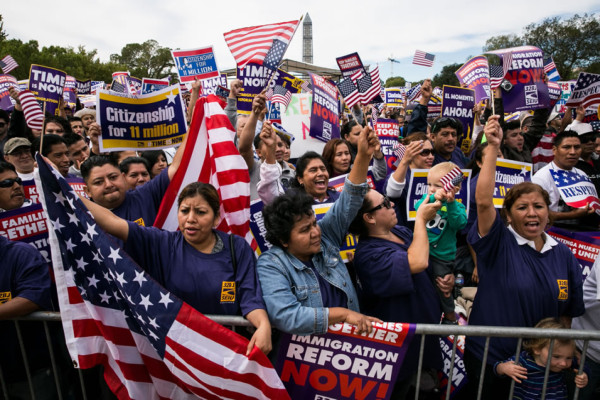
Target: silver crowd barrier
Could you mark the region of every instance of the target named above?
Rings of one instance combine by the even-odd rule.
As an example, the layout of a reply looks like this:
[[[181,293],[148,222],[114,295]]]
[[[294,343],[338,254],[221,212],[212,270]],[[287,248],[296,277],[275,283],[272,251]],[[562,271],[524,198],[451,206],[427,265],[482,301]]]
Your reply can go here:
[[[453,336],[481,336],[486,338],[481,375],[483,377],[489,349],[489,342],[491,337],[507,337],[519,339],[516,351],[517,363],[521,349],[523,339],[534,338],[551,338],[549,353],[551,355],[555,339],[582,340],[584,344],[579,369],[580,373],[584,370],[587,349],[590,341],[600,341],[600,332],[594,331],[554,329],[543,329],[511,327],[468,326],[416,324],[415,339],[420,335],[421,341],[415,392],[415,400],[419,400],[421,373],[423,360],[425,337],[431,335],[442,337]],[[33,388],[32,375],[26,356],[27,350],[23,339],[19,321],[41,321],[43,326],[49,351],[55,387],[47,390],[56,390],[58,400],[64,400],[59,379],[57,359],[55,354],[50,336],[49,323],[59,323],[61,320],[59,312],[36,312],[14,320],[19,344],[32,400],[36,398]],[[251,327],[251,323],[242,317],[218,315],[208,315],[206,316],[219,324],[236,327]],[[448,383],[445,398],[447,400],[451,399],[451,385],[457,351],[457,340],[453,340],[452,353],[451,357],[452,363],[449,370]],[[551,357],[548,357],[541,400],[545,399],[547,382],[550,370]],[[9,399],[8,392],[1,365],[0,367],[0,381],[4,398]],[[81,370],[77,369],[83,398],[88,399]],[[479,383],[477,400],[481,399],[483,384],[483,379]],[[578,399],[579,389],[575,389],[574,400]],[[510,398],[512,398],[514,387],[514,380],[510,392]]]

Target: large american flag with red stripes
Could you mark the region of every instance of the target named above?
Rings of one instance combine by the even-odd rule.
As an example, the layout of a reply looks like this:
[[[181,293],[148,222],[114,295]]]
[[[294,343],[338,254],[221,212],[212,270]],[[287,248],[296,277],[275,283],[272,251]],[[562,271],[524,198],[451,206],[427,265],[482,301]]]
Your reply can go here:
[[[78,368],[88,368],[100,364],[104,366],[106,382],[119,399],[258,399],[289,398],[277,374],[264,354],[256,347],[246,356],[247,340],[212,321],[165,290],[148,275],[107,235],[97,226],[82,203],[58,172],[52,169],[38,156],[39,173],[36,182],[47,216],[52,257],[66,342],[73,362]]]
[[[276,43],[287,47],[293,36],[299,23],[299,20],[291,21],[237,29],[224,33],[224,38],[239,68],[243,68],[247,63],[252,62],[257,63],[262,65],[264,59],[276,40]]]
[[[257,246],[249,228],[250,212],[250,179],[247,165],[234,144],[235,131],[223,110],[225,104],[214,95],[201,98],[197,101],[188,134],[186,146],[181,163],[168,188],[158,213],[154,226],[173,231],[178,228],[177,217],[177,196],[187,184],[198,181],[212,184],[218,191],[221,201],[220,215],[223,217],[217,229],[244,237],[254,250]]]

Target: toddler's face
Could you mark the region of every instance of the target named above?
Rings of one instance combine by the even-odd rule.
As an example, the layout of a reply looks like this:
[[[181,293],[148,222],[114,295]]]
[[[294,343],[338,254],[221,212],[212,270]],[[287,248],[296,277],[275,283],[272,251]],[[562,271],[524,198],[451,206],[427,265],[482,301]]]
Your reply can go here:
[[[553,372],[560,372],[563,370],[571,367],[575,349],[574,345],[570,344],[565,345],[555,342],[552,354],[552,358],[550,364],[550,370]],[[540,350],[534,350],[534,361],[540,366],[544,367],[547,365],[549,345]]]

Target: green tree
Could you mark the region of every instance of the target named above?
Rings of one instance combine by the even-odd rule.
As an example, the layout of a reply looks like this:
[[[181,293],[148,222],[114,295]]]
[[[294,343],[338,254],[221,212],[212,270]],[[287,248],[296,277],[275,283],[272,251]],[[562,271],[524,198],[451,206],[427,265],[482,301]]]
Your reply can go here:
[[[600,18],[593,14],[589,15],[587,13],[581,16],[577,14],[563,21],[560,17],[547,18],[538,24],[533,23],[525,27],[522,35],[506,35],[493,37],[488,39],[483,49],[485,51],[523,45],[531,45],[540,48],[544,53],[545,57],[552,56],[562,79],[575,79],[581,69],[591,72],[597,71],[600,60],[600,53],[596,50],[600,39]]]
[[[440,88],[444,86],[442,85],[460,86],[458,79],[455,74],[455,71],[459,69],[463,64],[455,63],[457,64],[451,64],[444,66],[440,72],[433,77],[432,82],[433,87],[439,86]]]
[[[404,87],[406,83],[406,82],[405,78],[398,76],[396,77],[391,77],[386,80],[384,85],[386,88],[391,87]]]
[[[123,47],[120,54],[112,54],[110,57],[111,62],[127,66],[131,75],[141,78],[145,77],[152,78],[162,78],[169,74],[171,69],[174,65],[170,49],[165,47],[161,47],[156,40],[151,39],[141,43],[131,43]]]

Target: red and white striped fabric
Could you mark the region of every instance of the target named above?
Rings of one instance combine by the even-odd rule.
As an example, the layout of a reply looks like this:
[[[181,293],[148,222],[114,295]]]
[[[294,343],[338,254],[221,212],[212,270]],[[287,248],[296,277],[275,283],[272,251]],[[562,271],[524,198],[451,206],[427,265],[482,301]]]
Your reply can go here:
[[[26,121],[27,126],[32,129],[42,130],[44,118],[44,115],[40,106],[35,96],[30,90],[25,90],[19,93],[19,99],[21,103]]]
[[[455,186],[458,186],[463,179],[463,173],[459,167],[455,167],[440,179],[440,182],[443,186],[444,190],[449,191],[453,190]]]
[[[299,20],[292,21],[251,27],[237,29],[224,33],[225,40],[239,68],[243,68],[248,62],[254,62],[262,65],[262,62],[272,46],[274,39],[277,39],[288,45],[294,34],[299,23]]]
[[[554,138],[556,134],[550,132],[546,132],[542,137],[536,146],[531,153],[532,156],[533,170],[532,172],[535,173],[546,165],[553,161],[554,157],[553,148],[553,144]]]
[[[198,99],[188,133],[187,142],[180,166],[172,180],[161,204],[154,226],[169,230],[176,230],[178,226],[177,219],[177,197],[181,191],[187,184],[198,181],[212,184],[218,191],[221,201],[221,222],[217,229],[244,237],[251,246],[256,250],[256,243],[249,228],[250,212],[250,179],[247,165],[239,153],[233,140],[236,133],[224,112],[222,103],[214,94]]]

